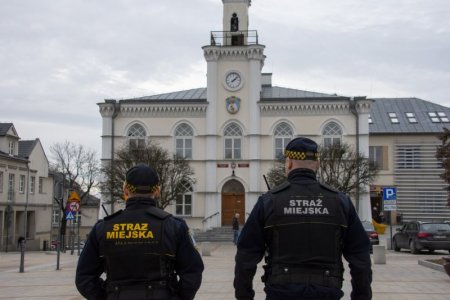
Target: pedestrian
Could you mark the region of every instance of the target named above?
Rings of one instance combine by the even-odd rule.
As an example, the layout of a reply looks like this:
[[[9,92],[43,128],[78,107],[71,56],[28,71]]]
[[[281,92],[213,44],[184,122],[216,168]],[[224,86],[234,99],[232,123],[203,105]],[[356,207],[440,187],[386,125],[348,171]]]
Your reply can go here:
[[[232,221],[233,235],[233,242],[236,246],[239,235],[239,215],[240,217],[239,213],[236,213],[233,217]]]
[[[258,264],[266,253],[263,280],[265,286],[264,290],[268,300],[309,299],[339,299],[343,296],[342,287],[344,270],[342,256],[349,262],[352,288],[350,299],[367,300],[372,298],[371,286],[372,276],[370,254],[370,242],[352,203],[349,197],[342,193],[317,181],[316,175],[319,165],[317,144],[308,138],[300,137],[289,142],[285,149],[285,169],[287,181],[273,188],[259,198],[240,234],[235,261],[235,271],[234,286],[236,299],[254,299],[253,280]]]
[[[127,207],[97,222],[91,231],[79,259],[76,274],[76,285],[79,292],[88,299],[178,299],[189,300],[194,298],[201,284],[202,274],[204,267],[202,258],[194,246],[188,231],[188,226],[182,219],[176,218],[156,206],[160,193],[159,177],[152,167],[141,164],[128,169],[123,189]],[[106,272],[106,280],[102,279],[101,274]]]

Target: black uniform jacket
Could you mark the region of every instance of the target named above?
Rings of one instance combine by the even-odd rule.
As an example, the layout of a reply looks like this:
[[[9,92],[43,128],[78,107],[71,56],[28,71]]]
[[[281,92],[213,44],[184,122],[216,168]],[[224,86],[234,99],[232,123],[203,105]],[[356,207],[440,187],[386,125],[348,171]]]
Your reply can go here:
[[[174,270],[178,276],[177,295],[180,299],[194,299],[195,295],[201,284],[202,274],[204,267],[202,259],[194,245],[191,237],[188,231],[188,227],[184,220],[171,216],[169,216],[165,223],[163,235],[167,247],[175,254],[174,265]],[[100,238],[104,233],[104,220],[100,220],[95,225],[91,231],[87,241],[79,259],[76,274],[76,286],[80,293],[87,299],[106,299],[106,285],[104,280],[100,277],[105,271],[104,259],[100,255]],[[129,198],[126,204],[126,210],[144,210],[150,205],[155,207],[156,201],[150,198]],[[108,281],[108,274],[106,274],[106,281]],[[113,215],[107,218],[115,218]],[[131,279],[134,274],[130,274]]]
[[[261,261],[267,250],[266,243],[267,236],[264,230],[266,218],[271,215],[273,211],[265,211],[264,201],[271,201],[267,193],[259,198],[243,228],[237,244],[237,253],[235,259],[235,274],[234,283],[236,299],[242,300],[247,299],[254,299],[253,280],[257,268],[257,264]],[[372,276],[370,254],[370,242],[352,203],[349,197],[339,191],[338,196],[347,214],[347,227],[344,233],[342,243],[342,254],[349,263],[352,287],[351,300],[367,300],[372,298],[371,286]],[[343,295],[342,290],[318,286],[303,284],[288,284],[284,286],[266,284],[265,290],[267,295],[267,299],[303,299],[303,297],[313,299],[338,299]],[[292,185],[299,184],[316,183],[316,174],[310,169],[295,169],[288,174],[288,182]],[[292,243],[301,241],[295,241],[293,236]]]

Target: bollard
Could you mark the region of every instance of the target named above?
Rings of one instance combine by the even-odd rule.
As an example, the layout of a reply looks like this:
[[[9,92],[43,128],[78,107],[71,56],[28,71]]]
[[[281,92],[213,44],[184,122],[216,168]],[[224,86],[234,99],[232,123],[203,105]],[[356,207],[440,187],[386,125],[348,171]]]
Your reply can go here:
[[[201,252],[202,256],[210,256],[211,254],[211,243],[209,242],[202,242],[201,245]]]
[[[373,245],[373,260],[374,264],[386,264],[386,249],[384,245]]]
[[[389,250],[393,250],[392,247],[391,238],[386,238],[386,249]]]

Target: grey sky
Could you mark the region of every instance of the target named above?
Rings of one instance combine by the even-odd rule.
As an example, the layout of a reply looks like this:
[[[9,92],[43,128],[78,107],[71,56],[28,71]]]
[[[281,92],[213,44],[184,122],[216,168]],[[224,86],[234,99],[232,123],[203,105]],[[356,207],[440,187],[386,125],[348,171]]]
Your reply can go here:
[[[201,47],[208,44],[210,30],[222,30],[222,0],[179,0],[161,1],[139,0],[5,0],[0,2],[0,122],[13,122],[23,140],[40,138],[46,150],[54,143],[69,140],[100,152],[101,118],[96,104],[108,98],[121,99],[206,86],[206,66]],[[262,72],[273,72],[273,85],[298,89],[351,96],[386,97],[415,97],[450,106],[450,2],[446,0],[379,0],[375,1],[345,0],[253,0],[249,11],[250,29],[258,30],[259,42],[265,45],[267,58]]]

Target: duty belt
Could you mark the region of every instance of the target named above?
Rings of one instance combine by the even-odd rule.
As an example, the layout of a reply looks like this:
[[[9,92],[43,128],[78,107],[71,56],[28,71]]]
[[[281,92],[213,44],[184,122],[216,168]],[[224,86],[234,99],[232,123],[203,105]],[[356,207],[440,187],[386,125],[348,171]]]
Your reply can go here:
[[[112,299],[125,299],[126,295],[132,294],[136,293],[140,295],[145,295],[145,299],[166,299],[170,298],[173,294],[173,289],[169,285],[167,281],[160,281],[138,282],[130,282],[116,281],[107,283],[106,288],[108,296],[115,295]]]
[[[271,274],[266,274],[269,276],[264,276],[266,280],[265,283],[268,284],[287,284],[291,283],[298,284],[308,284],[319,285],[334,288],[342,288],[343,277],[333,276],[329,270],[321,270],[313,269],[297,268],[279,267],[277,268],[273,268]]]

